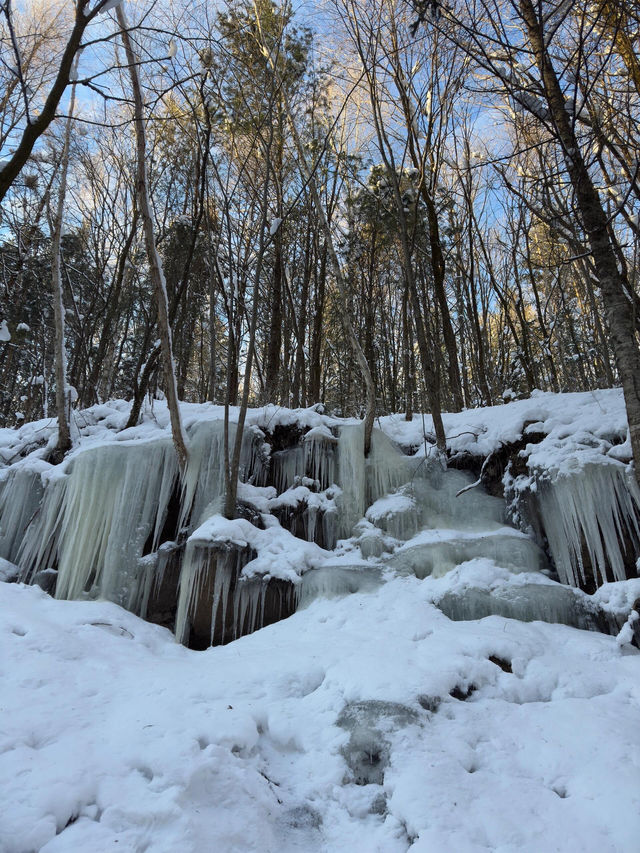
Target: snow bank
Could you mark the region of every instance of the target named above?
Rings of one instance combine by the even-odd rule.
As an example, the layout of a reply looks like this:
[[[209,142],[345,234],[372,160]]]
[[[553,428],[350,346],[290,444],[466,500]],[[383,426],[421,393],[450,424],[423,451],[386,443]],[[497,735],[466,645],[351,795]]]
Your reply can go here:
[[[635,849],[640,831],[640,753],[638,739],[640,653],[605,636],[543,623],[524,624],[498,617],[453,624],[430,603],[444,582],[407,577],[390,581],[371,593],[314,603],[291,618],[228,645],[196,654],[176,644],[170,634],[107,602],[55,602],[36,587],[0,584],[0,627],[3,721],[0,737],[0,831],[3,853],[64,853],[106,850],[200,853],[204,850],[270,853],[450,851],[529,853],[551,850],[611,853]],[[494,584],[496,572],[485,564],[472,567],[473,583]],[[370,756],[371,781],[356,778],[363,751]]]
[[[559,394],[536,391],[527,399],[496,406],[443,415],[448,444],[452,452],[469,452],[483,458],[501,446],[519,440],[528,431],[545,433],[542,443],[532,444],[525,450],[531,469],[545,469],[553,475],[575,472],[576,468],[591,461],[601,461],[603,454],[613,460],[628,462],[631,456],[623,397],[621,389],[607,389],[590,392]],[[169,431],[169,416],[165,401],[144,404],[139,425],[123,431],[129,412],[129,403],[117,400],[93,406],[74,414],[83,445],[106,441],[139,441],[151,439]],[[335,433],[341,425],[357,425],[359,421],[324,415],[321,405],[297,410],[268,405],[247,411],[247,425],[272,432],[277,426],[295,426],[307,431],[309,443],[335,442]],[[56,420],[51,418],[25,424],[17,430],[0,429],[0,461],[7,465],[29,452],[56,441],[57,431]],[[409,423],[401,413],[378,418],[376,424],[387,436],[400,445],[424,450],[424,435],[433,433],[431,416],[415,414]],[[182,418],[187,431],[206,421],[223,421],[224,407],[208,404],[181,403]],[[238,410],[230,409],[230,422],[237,422]]]
[[[621,389],[606,389],[597,391],[560,394],[536,391],[527,399],[494,406],[443,415],[448,446],[452,452],[467,452],[484,458],[505,444],[515,443],[528,433],[544,433],[543,442],[530,444],[523,453],[531,469],[545,470],[552,476],[575,472],[576,468],[593,461],[600,461],[603,453],[616,460],[628,461],[631,457],[624,401]],[[380,418],[377,422],[382,430],[399,444],[416,448],[424,447],[424,434],[433,433],[432,417],[418,414],[408,423],[401,413]]]

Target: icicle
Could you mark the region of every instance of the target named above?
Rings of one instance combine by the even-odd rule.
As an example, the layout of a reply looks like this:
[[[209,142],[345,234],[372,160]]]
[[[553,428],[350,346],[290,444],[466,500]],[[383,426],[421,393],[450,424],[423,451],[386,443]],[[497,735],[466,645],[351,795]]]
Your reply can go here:
[[[364,445],[364,428],[362,423],[355,425],[344,425],[340,427],[338,449],[338,483],[342,489],[342,493],[338,500],[340,527],[339,535],[345,537],[351,536],[354,525],[363,517],[366,509],[366,491]]]
[[[212,513],[206,510],[209,506],[223,499],[225,487],[224,456],[224,424],[222,420],[198,422],[188,436],[190,445],[189,458],[182,485],[182,502],[179,526],[182,529],[190,518],[192,528],[196,526]],[[229,424],[230,453],[235,435],[235,424]]]
[[[263,486],[267,485],[271,462],[270,457],[271,448],[269,444],[265,442],[265,433],[256,425],[252,425],[245,430],[242,453],[246,460],[246,473],[245,480],[256,486]]]
[[[219,612],[220,610],[220,629],[222,642],[225,638],[227,625],[227,615],[230,591],[237,578],[238,566],[238,554],[234,551],[218,551],[215,569],[211,610],[210,645],[214,644],[215,631]]]
[[[407,458],[389,438],[379,430],[374,430],[372,434],[371,448],[370,453],[366,461],[366,498],[368,507],[381,497],[397,489],[408,481],[410,476],[410,469]]]
[[[40,472],[31,468],[16,466],[8,470],[4,479],[0,483],[0,557],[16,563],[23,537],[28,526],[38,508],[43,492]]]
[[[206,630],[209,634],[209,644],[213,645],[215,641],[226,642],[239,636],[247,616],[247,606],[251,603],[243,599],[239,579],[243,567],[256,555],[250,548],[208,546],[188,540],[180,577],[175,630],[176,639],[180,642],[187,643],[192,628],[202,641]],[[249,622],[256,618],[249,613]],[[232,618],[229,626],[229,613]]]
[[[587,582],[582,555],[582,543],[586,545],[597,587],[608,580],[622,581],[626,577],[621,542],[627,535],[637,555],[640,545],[640,530],[638,522],[640,507],[640,491],[635,481],[621,464],[587,464],[577,475],[560,477],[552,483],[541,483],[539,487],[540,507],[544,528],[558,573],[562,581],[577,586]]]
[[[263,626],[264,617],[264,605],[267,583],[262,579],[240,579],[236,589],[235,601],[236,615],[234,620],[233,639],[237,639],[241,636],[251,633]]]
[[[69,463],[67,475],[53,480],[47,486],[40,510],[27,530],[19,556],[19,562],[28,578],[57,557],[59,571],[55,597],[73,599],[88,593],[115,601],[124,606],[140,597],[135,587],[142,580],[137,563],[148,539],[153,538],[152,551],[156,548],[178,472],[171,441],[164,440],[151,442],[106,444],[78,453]]]
[[[203,553],[203,549],[188,541],[180,575],[178,601],[175,626],[175,635],[178,642],[185,643],[189,640],[189,616],[194,608],[202,581],[202,574],[208,565],[209,553]]]
[[[306,541],[312,542],[316,541],[316,525],[318,512],[318,508],[312,505],[305,508],[303,515],[304,519],[305,535]]]
[[[152,593],[152,590],[158,586],[158,553],[153,553],[140,558],[138,562],[137,582],[132,588],[127,606],[127,609],[135,613],[143,618],[147,617],[149,601]]]
[[[48,478],[39,509],[33,517],[23,537],[18,554],[17,561],[22,571],[21,579],[29,584],[40,570],[54,567],[57,561],[58,542],[63,521],[64,503],[69,475],[59,475],[52,479]]]
[[[336,476],[336,454],[337,440],[327,428],[319,427],[309,431],[303,439],[305,452],[305,475],[318,481],[320,490],[325,490],[335,482]]]
[[[301,446],[297,446],[272,453],[271,458],[271,480],[276,489],[279,494],[285,491],[294,485],[297,478],[303,478],[305,475],[305,448]]]
[[[327,550],[333,550],[336,544],[338,532],[338,513],[335,507],[322,513],[322,541],[318,542],[319,545]]]
[[[338,483],[343,491],[339,501],[340,515],[340,536],[350,537],[355,524],[364,516],[366,508],[380,497],[406,483],[410,475],[410,469],[406,458],[393,443],[379,430],[373,430],[370,455],[365,461],[364,454],[364,424],[344,425],[340,429],[338,447]]]

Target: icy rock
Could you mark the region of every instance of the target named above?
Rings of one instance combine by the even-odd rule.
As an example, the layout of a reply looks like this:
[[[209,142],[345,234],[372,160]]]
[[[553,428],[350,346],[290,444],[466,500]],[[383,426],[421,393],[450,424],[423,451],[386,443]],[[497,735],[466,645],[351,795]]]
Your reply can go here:
[[[400,727],[418,723],[418,715],[410,708],[398,703],[375,700],[366,700],[348,703],[342,710],[336,724],[350,733],[349,741],[342,751],[343,755],[352,775],[350,781],[357,785],[382,785],[384,780],[384,772],[389,762],[390,753],[388,735]]]
[[[0,558],[0,581],[5,582],[12,582],[18,579],[20,572],[20,568],[15,564],[1,557]]]
[[[617,635],[616,640],[619,646],[635,644],[640,649],[640,599]]]
[[[335,547],[337,536],[337,508],[333,497],[337,489],[328,489],[323,492],[312,492],[308,486],[300,485],[289,488],[283,494],[268,500],[268,508],[278,519],[281,525],[295,536],[309,542],[314,542],[323,548],[331,550]]]
[[[476,530],[504,524],[505,518],[504,502],[499,498],[487,495],[481,487],[469,488],[475,479],[466,472],[453,469],[443,470],[439,465],[426,463],[421,459],[415,472],[412,483],[412,493],[417,505],[421,509],[420,521],[428,527]]]
[[[301,608],[318,598],[333,598],[355,593],[374,591],[382,582],[382,567],[368,563],[342,564],[333,565],[329,564],[307,571],[303,576],[297,594],[298,599],[297,606]]]
[[[425,530],[406,543],[389,559],[387,564],[402,574],[406,573],[413,574],[422,579],[432,574],[439,577],[462,563],[477,557],[487,558],[516,572],[543,570],[547,565],[544,553],[531,539],[511,528],[503,527],[496,530],[475,532],[441,530],[433,531]]]
[[[487,616],[496,615],[525,622],[538,621],[563,624],[586,630],[608,632],[607,619],[574,589],[558,584],[528,584],[515,586],[506,585],[492,590],[471,587],[459,592],[450,591],[433,603],[452,621],[464,621],[481,619]]]
[[[184,543],[166,542],[154,553],[139,559],[139,566],[142,577],[137,585],[138,598],[131,602],[131,610],[150,622],[173,628],[175,624],[180,574],[185,548]]]
[[[398,491],[380,498],[369,507],[366,513],[366,519],[395,539],[406,540],[410,538],[418,531],[418,513],[415,500],[409,493],[408,487],[404,487]]]
[[[55,593],[58,572],[54,569],[45,569],[38,572],[33,579],[33,584],[41,587],[42,590],[48,594],[53,596]]]
[[[397,543],[386,536],[382,530],[363,518],[356,526],[355,531],[357,535],[357,541],[363,559],[374,558],[378,558],[386,553],[391,552]]]

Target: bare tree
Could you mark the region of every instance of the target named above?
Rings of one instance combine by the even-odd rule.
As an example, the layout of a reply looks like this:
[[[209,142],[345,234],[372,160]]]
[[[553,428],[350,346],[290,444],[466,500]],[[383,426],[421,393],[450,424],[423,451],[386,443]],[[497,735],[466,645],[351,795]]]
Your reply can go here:
[[[55,366],[56,388],[56,405],[58,421],[58,440],[55,452],[56,461],[60,461],[71,446],[70,417],[71,393],[67,386],[67,363],[65,329],[65,313],[61,272],[61,241],[69,162],[70,139],[75,105],[76,87],[73,83],[71,93],[60,161],[60,182],[56,210],[52,218],[52,287],[55,329]]]
[[[137,187],[138,205],[145,239],[150,275],[154,286],[163,363],[165,387],[170,415],[173,440],[181,473],[185,470],[188,458],[185,434],[183,429],[179,405],[167,293],[162,261],[156,245],[155,230],[149,195],[146,160],[146,138],[144,114],[144,106],[138,70],[138,61],[135,55],[122,2],[115,8],[126,55],[134,102],[134,121],[136,137],[137,161]]]
[[[73,63],[80,48],[87,28],[101,12],[106,11],[114,6],[114,0],[94,0],[93,5],[91,0],[76,0],[73,23],[60,59],[59,64],[42,108],[37,114],[30,109],[29,85],[25,75],[25,67],[13,24],[13,13],[11,0],[5,0],[0,9],[5,21],[13,54],[13,72],[25,104],[24,123],[17,146],[0,170],[0,203],[28,160],[37,142],[55,118],[59,104],[70,81]]]

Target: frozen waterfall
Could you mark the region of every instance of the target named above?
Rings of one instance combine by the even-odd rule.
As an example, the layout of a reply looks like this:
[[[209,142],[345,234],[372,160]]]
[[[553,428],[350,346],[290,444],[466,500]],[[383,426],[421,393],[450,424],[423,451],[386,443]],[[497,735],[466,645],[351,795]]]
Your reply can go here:
[[[633,558],[640,546],[640,530],[638,519],[640,508],[640,490],[635,480],[623,465],[616,463],[586,465],[574,476],[560,476],[552,482],[542,482],[539,486],[539,504],[545,531],[558,573],[563,582],[577,586],[581,582],[594,588],[608,581],[626,579],[624,552],[620,542],[626,542]],[[587,578],[586,556],[593,571],[593,578]]]
[[[544,578],[550,572],[544,552],[531,538],[506,523],[504,501],[486,494],[467,471],[444,470],[439,462],[420,456],[408,457],[385,435],[375,428],[369,457],[365,459],[362,423],[328,421],[329,425],[306,427],[292,420],[270,428],[254,422],[246,427],[242,445],[238,519],[231,523],[220,517],[225,487],[224,422],[210,419],[194,422],[189,429],[189,463],[180,483],[173,446],[166,436],[142,440],[114,440],[77,449],[61,467],[33,460],[6,468],[0,483],[0,557],[20,565],[23,580],[31,582],[44,571],[58,598],[103,597],[114,601],[144,617],[173,628],[178,639],[196,648],[227,642],[286,616],[317,598],[369,592],[395,573],[437,580],[468,561],[482,560],[523,581],[501,591],[469,588],[441,596],[439,607],[453,619],[481,618],[492,613],[523,619],[538,618],[591,627],[602,626],[601,616],[565,587]],[[539,504],[551,552],[562,580],[574,584],[586,577],[585,558],[593,566],[597,582],[626,577],[622,541],[638,551],[640,492],[619,464],[590,465],[579,475],[539,484]],[[209,540],[193,533],[217,520],[246,531],[239,539],[231,532]],[[236,427],[230,423],[229,438],[232,443]]]

